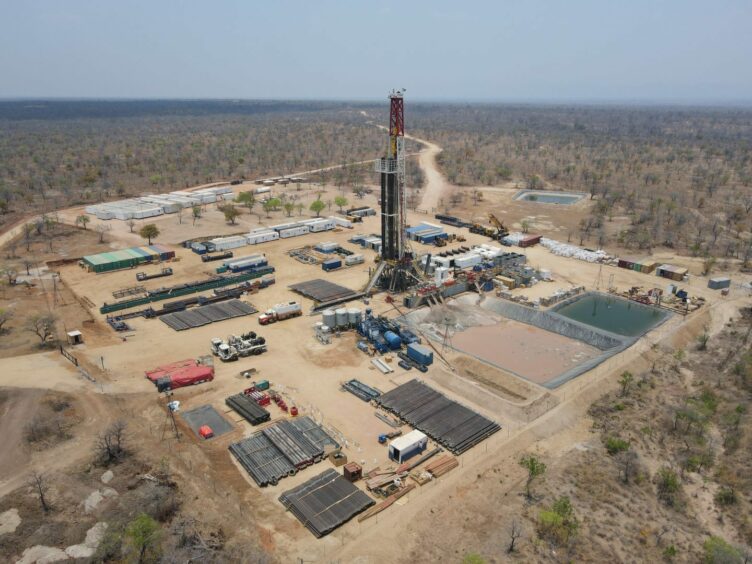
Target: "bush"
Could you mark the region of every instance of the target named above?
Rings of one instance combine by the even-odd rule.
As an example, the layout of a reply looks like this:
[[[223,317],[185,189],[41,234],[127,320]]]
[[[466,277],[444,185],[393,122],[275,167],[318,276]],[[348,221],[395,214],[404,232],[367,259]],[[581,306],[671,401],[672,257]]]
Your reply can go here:
[[[722,486],[718,491],[715,496],[716,503],[722,506],[727,506],[735,504],[737,501],[737,496],[735,491],[733,488],[726,486]]]
[[[574,514],[574,510],[568,497],[562,496],[556,500],[550,509],[541,510],[538,517],[538,531],[540,536],[557,545],[566,545],[576,534],[579,528],[579,524]]]
[[[663,558],[668,561],[671,561],[676,556],[678,551],[677,551],[676,547],[672,544],[667,547],[663,550]]]
[[[607,451],[610,455],[615,455],[630,448],[630,443],[624,440],[617,437],[608,437],[605,444]]]
[[[704,561],[708,564],[741,564],[743,561],[740,551],[728,543],[723,539],[719,537],[711,537],[703,543],[704,555]]]
[[[658,471],[657,482],[658,496],[665,503],[670,506],[674,505],[676,501],[676,496],[681,487],[678,475],[675,471],[667,467],[664,467]]]

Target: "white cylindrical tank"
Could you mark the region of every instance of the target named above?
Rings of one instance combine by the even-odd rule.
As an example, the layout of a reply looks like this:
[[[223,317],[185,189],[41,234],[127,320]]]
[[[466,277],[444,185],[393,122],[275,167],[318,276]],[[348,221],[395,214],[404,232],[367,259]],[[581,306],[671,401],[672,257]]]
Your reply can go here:
[[[348,308],[348,322],[351,327],[357,327],[361,320],[361,311],[356,308]]]
[[[322,312],[322,320],[323,324],[331,329],[336,327],[336,315],[334,310],[327,309]]]
[[[348,313],[346,308],[340,308],[335,310],[336,320],[336,328],[346,328],[348,325]]]

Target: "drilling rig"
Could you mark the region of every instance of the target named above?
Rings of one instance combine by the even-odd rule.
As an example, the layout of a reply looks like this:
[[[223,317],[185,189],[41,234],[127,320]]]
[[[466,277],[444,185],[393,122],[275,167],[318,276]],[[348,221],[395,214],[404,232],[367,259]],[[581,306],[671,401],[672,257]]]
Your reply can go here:
[[[389,93],[390,112],[388,144],[385,156],[375,161],[375,170],[380,173],[381,189],[381,261],[368,287],[375,285],[384,290],[395,292],[403,291],[422,281],[414,263],[414,257],[405,233],[406,219],[405,152],[404,119],[404,90],[396,90]]]

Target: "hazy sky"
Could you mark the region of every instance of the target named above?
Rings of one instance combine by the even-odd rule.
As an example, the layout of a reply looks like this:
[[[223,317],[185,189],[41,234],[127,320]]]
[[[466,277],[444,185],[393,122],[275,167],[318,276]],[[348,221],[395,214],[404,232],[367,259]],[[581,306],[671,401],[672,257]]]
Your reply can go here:
[[[382,99],[392,87],[405,87],[413,100],[513,100],[713,102],[752,102],[752,0],[499,0],[493,1],[283,0],[0,0],[0,97],[253,98]]]

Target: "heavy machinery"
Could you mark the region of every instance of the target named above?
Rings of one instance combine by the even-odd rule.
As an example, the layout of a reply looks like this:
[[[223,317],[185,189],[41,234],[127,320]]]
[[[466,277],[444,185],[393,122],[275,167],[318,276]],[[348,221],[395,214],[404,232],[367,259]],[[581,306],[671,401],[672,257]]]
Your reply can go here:
[[[489,220],[496,230],[496,232],[494,236],[495,240],[499,241],[503,238],[509,236],[509,231],[506,227],[493,213],[489,213],[488,216]]]
[[[248,333],[242,336],[238,336],[232,335],[228,337],[227,342],[228,345],[236,350],[239,356],[244,357],[261,354],[267,351],[267,346],[264,338],[256,336],[251,338]]]
[[[294,317],[302,315],[302,306],[298,303],[293,301],[286,303],[278,304],[268,310],[259,316],[258,320],[260,325],[266,325]]]
[[[224,362],[229,362],[238,360],[239,356],[237,349],[219,338],[213,338],[211,341],[211,348],[212,354],[219,357]]]

